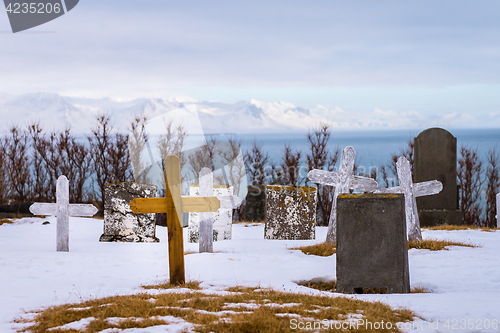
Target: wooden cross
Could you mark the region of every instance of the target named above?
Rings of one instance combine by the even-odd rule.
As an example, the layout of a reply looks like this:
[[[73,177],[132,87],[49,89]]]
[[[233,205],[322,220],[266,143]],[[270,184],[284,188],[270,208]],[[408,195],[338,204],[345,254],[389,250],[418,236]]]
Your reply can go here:
[[[230,200],[220,200],[216,197],[181,197],[181,184],[180,161],[176,155],[167,155],[164,161],[165,187],[165,198],[137,198],[130,202],[130,207],[135,214],[156,213],[167,213],[167,219],[170,279],[170,284],[181,284],[185,282],[185,277],[183,245],[182,213],[193,212],[214,212],[221,208],[232,208]]]
[[[213,252],[213,212],[201,212],[199,217],[200,221],[199,236],[199,252]],[[213,172],[208,168],[202,168],[199,178],[199,196],[204,197],[213,197]],[[241,204],[242,200],[237,196],[217,196],[221,202],[230,202],[232,205],[231,209],[235,209]]]
[[[441,182],[434,180],[413,184],[410,165],[409,161],[405,157],[401,156],[396,162],[399,186],[388,188],[375,190],[374,193],[404,193],[407,236],[408,240],[413,240],[422,239],[420,226],[416,202],[416,197],[438,194],[443,188]]]
[[[351,189],[370,192],[378,188],[378,183],[372,178],[357,176],[353,175],[355,159],[355,151],[353,147],[347,146],[342,152],[339,169],[338,173],[315,169],[308,172],[308,177],[312,182],[335,187],[334,194],[328,228],[326,243],[329,244],[336,244],[337,201],[338,194],[346,193]]]
[[[56,203],[35,203],[30,206],[29,210],[35,215],[48,215],[57,216],[57,251],[69,252],[69,216],[93,216],[99,211],[93,204],[69,204],[69,183],[67,178],[63,174],[57,179],[56,190]]]

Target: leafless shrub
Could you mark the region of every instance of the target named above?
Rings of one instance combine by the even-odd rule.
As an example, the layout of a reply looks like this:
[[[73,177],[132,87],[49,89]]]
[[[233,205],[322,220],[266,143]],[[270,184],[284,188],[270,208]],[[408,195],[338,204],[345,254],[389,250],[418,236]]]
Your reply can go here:
[[[486,170],[486,199],[485,226],[491,228],[495,228],[497,224],[497,219],[495,218],[497,210],[496,203],[496,195],[498,194],[500,186],[500,182],[499,167],[500,159],[497,147],[494,147],[489,150],[487,154],[487,162],[488,164]]]
[[[12,126],[9,130],[9,136],[5,148],[5,154],[7,162],[7,176],[10,186],[10,197],[17,202],[22,202],[30,199],[32,193],[30,193],[32,180],[31,175],[29,155],[29,148],[28,133],[22,130],[17,126]]]
[[[266,178],[272,173],[269,168],[266,168],[266,166],[270,161],[269,155],[263,151],[263,143],[253,139],[251,149],[245,153],[244,159],[247,172],[249,179],[251,185],[262,185],[266,184]]]
[[[299,168],[301,157],[301,152],[297,150],[293,150],[290,144],[285,144],[283,152],[283,155],[281,167],[283,172],[282,178],[285,185],[299,186],[301,180],[299,177]]]
[[[146,147],[146,143],[148,139],[148,134],[146,133],[145,126],[147,119],[145,115],[138,115],[133,119],[129,125],[129,130],[130,134],[128,138],[128,143],[130,159],[134,175],[134,180],[137,182],[146,183],[150,182],[147,176],[148,171],[151,169],[151,166],[146,167],[142,160],[144,151]]]
[[[463,222],[466,225],[480,225],[481,206],[480,202],[481,198],[481,191],[483,180],[481,180],[482,164],[479,158],[478,149],[474,150],[463,145],[460,150],[460,157],[458,160],[457,180],[459,185],[459,190],[460,208],[462,212]]]
[[[309,132],[307,136],[310,152],[306,157],[308,170],[321,169],[332,171],[334,168],[340,155],[340,150],[338,147],[331,152],[328,149],[328,144],[331,134],[331,132],[328,125],[322,124],[320,127]],[[332,205],[334,192],[334,187],[316,184],[318,189],[318,195],[317,224],[323,226],[328,225],[328,223]]]
[[[7,176],[7,163],[6,152],[7,138],[5,137],[1,137],[0,140],[0,203],[5,203],[9,190],[9,186]]]

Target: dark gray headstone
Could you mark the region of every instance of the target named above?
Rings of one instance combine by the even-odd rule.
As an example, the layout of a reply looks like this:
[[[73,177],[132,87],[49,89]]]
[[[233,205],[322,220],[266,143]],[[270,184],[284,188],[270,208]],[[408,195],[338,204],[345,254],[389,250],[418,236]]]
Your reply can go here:
[[[414,182],[417,183],[433,180],[437,180],[441,182],[443,186],[442,191],[438,194],[430,196],[425,196],[417,198],[417,205],[420,223],[421,226],[431,226],[444,224],[457,225],[462,225],[462,216],[458,204],[457,171],[457,139],[449,132],[441,128],[431,128],[422,132],[415,138],[414,155]]]
[[[264,221],[265,217],[266,201],[266,185],[248,185],[248,190],[246,198],[244,220],[247,221],[255,221],[259,222]]]
[[[405,203],[403,194],[342,194],[338,197],[337,210],[337,240],[336,257],[337,291],[344,293],[362,293],[372,288],[382,293],[410,293],[405,214]]]
[[[121,183],[107,185],[105,189],[104,216],[104,232],[99,241],[116,242],[159,242],[159,240],[155,235],[155,214],[134,214],[131,209],[129,203],[136,198],[155,198],[157,193],[157,187],[153,185],[133,182],[125,182]]]
[[[316,188],[310,187],[300,187],[272,185],[266,187],[266,212],[264,238],[269,239],[294,240],[304,240],[315,239],[315,229],[316,213],[317,193]]]

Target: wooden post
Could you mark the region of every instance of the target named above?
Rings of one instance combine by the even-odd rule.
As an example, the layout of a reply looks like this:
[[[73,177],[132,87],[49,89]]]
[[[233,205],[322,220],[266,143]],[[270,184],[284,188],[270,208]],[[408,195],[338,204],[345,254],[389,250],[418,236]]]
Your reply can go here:
[[[213,252],[213,218],[212,220],[213,213],[206,212],[199,213],[200,218],[199,241],[199,252]],[[199,178],[199,193],[200,197],[208,197],[213,196],[213,174],[211,170],[207,168],[202,168]]]
[[[413,184],[411,170],[409,161],[405,157],[401,156],[396,163],[397,169],[399,186],[395,187],[375,190],[374,193],[403,193],[405,197],[405,206],[406,222],[407,236],[408,240],[415,240],[422,239],[421,231],[417,208],[415,197],[431,195],[439,193],[443,187],[439,181],[435,180]]]
[[[56,188],[56,203],[35,203],[30,206],[30,211],[35,215],[55,215],[57,218],[57,247],[56,245],[57,251],[69,252],[69,216],[92,216],[96,214],[98,210],[96,207],[90,204],[69,204],[69,180],[63,175],[58,178]]]
[[[170,284],[183,284],[185,280],[184,257],[183,244],[182,213],[181,204],[181,185],[180,162],[179,156],[169,155],[165,159],[165,172],[166,192],[165,197],[170,199],[171,203],[167,209],[167,222],[168,236],[170,279]]]
[[[333,186],[335,187],[328,227],[326,242],[328,244],[336,244],[337,210],[337,197],[342,193],[347,193],[351,189],[366,191],[373,191],[378,187],[378,183],[372,178],[358,176],[354,176],[353,173],[355,158],[355,151],[353,147],[349,146],[342,151],[342,153],[339,170],[337,173],[314,169],[308,173],[308,178],[315,183],[325,185]]]

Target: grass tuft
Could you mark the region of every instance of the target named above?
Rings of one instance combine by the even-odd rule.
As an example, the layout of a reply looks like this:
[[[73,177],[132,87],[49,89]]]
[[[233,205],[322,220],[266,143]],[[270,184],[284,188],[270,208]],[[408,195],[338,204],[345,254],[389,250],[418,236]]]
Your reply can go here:
[[[354,315],[368,322],[392,322],[393,330],[381,330],[376,332],[400,332],[397,328],[396,323],[412,321],[416,314],[407,309],[393,309],[387,305],[379,302],[370,302],[344,297],[332,297],[280,292],[267,289],[235,287],[232,294],[208,294],[195,291],[189,291],[185,293],[164,293],[156,295],[144,294],[108,297],[79,303],[56,306],[40,310],[33,319],[22,321],[32,326],[24,328],[20,332],[45,332],[49,330],[55,332],[63,332],[62,325],[86,320],[88,324],[84,331],[91,333],[111,329],[142,328],[159,325],[167,325],[172,322],[184,322],[193,325],[193,330],[200,332],[291,332],[291,319],[310,324],[317,331],[327,331],[321,324],[325,318],[332,321],[349,322]],[[349,332],[364,332],[368,331],[365,327],[361,326]]]
[[[320,279],[311,279],[313,280],[305,281],[300,281],[296,284],[306,287],[323,291],[336,292],[336,284],[337,286],[336,280],[327,281]]]
[[[426,249],[431,251],[448,250],[448,246],[452,246],[475,247],[479,247],[476,245],[465,243],[445,240],[427,239],[422,240],[418,240],[408,241],[408,249]]]
[[[418,287],[411,288],[411,293],[431,293],[432,291],[428,289],[421,286],[416,286]]]
[[[0,225],[7,224],[13,224],[14,222],[14,221],[7,219],[0,219]]]
[[[186,282],[183,284],[171,284],[169,281],[162,283],[154,285],[143,285],[142,288],[145,289],[164,289],[181,288],[185,288],[195,290],[201,290],[201,287],[199,286],[201,282],[199,281],[190,281]]]
[[[459,230],[479,230],[489,232],[493,232],[500,229],[497,228],[479,227],[468,225],[462,225],[458,226],[454,225],[438,225],[440,226],[426,227],[422,229],[433,230],[456,231]]]
[[[332,245],[324,243],[318,243],[320,244],[316,244],[308,246],[297,247],[293,248],[289,248],[289,250],[299,250],[303,252],[303,253],[307,255],[326,256],[330,256],[336,253],[336,245]]]

